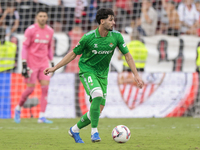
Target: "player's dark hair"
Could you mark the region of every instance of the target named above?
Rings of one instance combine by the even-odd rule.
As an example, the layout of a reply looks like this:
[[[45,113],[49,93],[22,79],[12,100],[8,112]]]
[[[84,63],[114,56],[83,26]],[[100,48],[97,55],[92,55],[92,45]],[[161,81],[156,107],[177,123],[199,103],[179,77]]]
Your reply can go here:
[[[37,15],[41,12],[43,12],[47,14],[48,16],[48,13],[46,9],[39,9],[36,14]]]
[[[108,15],[110,15],[114,16],[114,13],[112,9],[106,8],[102,8],[98,10],[96,16],[96,20],[98,23],[99,25],[101,20],[102,19],[107,19],[108,17]]]

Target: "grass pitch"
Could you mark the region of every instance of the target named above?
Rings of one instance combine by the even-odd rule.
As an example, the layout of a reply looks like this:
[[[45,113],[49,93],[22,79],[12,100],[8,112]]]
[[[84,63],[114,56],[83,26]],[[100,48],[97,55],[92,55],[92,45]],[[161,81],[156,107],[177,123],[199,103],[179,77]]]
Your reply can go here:
[[[200,150],[200,118],[161,118],[127,119],[111,119],[105,118],[100,120],[98,128],[102,141],[98,143],[92,143],[90,139],[90,132],[91,128],[89,126],[81,130],[80,135],[85,143],[83,144],[76,144],[72,138],[68,134],[68,129],[77,122],[79,118],[75,119],[53,119],[54,123],[52,124],[38,124],[36,119],[22,119],[20,124],[16,124],[13,120],[9,119],[0,119],[0,150],[68,150],[134,150]],[[121,144],[117,143],[112,139],[111,135],[112,129],[116,126],[121,124],[126,125],[130,129],[131,133],[131,138],[127,143]]]

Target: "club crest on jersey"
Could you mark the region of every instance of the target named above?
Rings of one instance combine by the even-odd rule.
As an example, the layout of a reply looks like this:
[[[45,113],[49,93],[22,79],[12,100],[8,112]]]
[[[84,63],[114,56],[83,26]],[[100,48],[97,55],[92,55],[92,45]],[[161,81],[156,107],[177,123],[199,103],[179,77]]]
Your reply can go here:
[[[94,48],[98,48],[97,44],[94,44]]]
[[[124,42],[123,47],[126,47],[126,43],[125,44]]]
[[[111,42],[109,46],[112,47],[113,47],[113,44]]]

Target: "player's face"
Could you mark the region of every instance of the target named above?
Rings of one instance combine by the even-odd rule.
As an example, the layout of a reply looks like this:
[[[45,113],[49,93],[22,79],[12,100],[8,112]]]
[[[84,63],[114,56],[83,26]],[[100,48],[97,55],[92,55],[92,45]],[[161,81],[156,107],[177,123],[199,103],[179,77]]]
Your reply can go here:
[[[36,19],[37,17],[37,22],[42,26],[44,26],[46,23],[48,18],[47,13],[43,12],[39,12],[41,13],[38,13]]]
[[[103,25],[106,30],[111,31],[112,31],[115,24],[114,17],[113,15],[108,15],[108,16],[107,20],[106,18],[104,24]]]

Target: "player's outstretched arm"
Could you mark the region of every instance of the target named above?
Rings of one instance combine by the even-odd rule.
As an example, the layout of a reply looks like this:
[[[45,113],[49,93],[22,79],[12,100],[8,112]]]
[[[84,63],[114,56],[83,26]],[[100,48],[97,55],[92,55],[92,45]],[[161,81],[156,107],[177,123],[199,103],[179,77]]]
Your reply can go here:
[[[134,75],[136,81],[139,88],[142,88],[144,86],[144,82],[142,80],[139,76],[136,68],[135,63],[129,51],[128,53],[127,53],[124,55],[126,60]]]
[[[74,59],[75,59],[77,55],[72,51],[73,52],[70,52],[66,55],[65,56],[56,66],[49,68],[48,68],[44,70],[44,74],[47,75],[50,73],[52,73],[56,71],[58,69],[65,65],[66,65]]]

